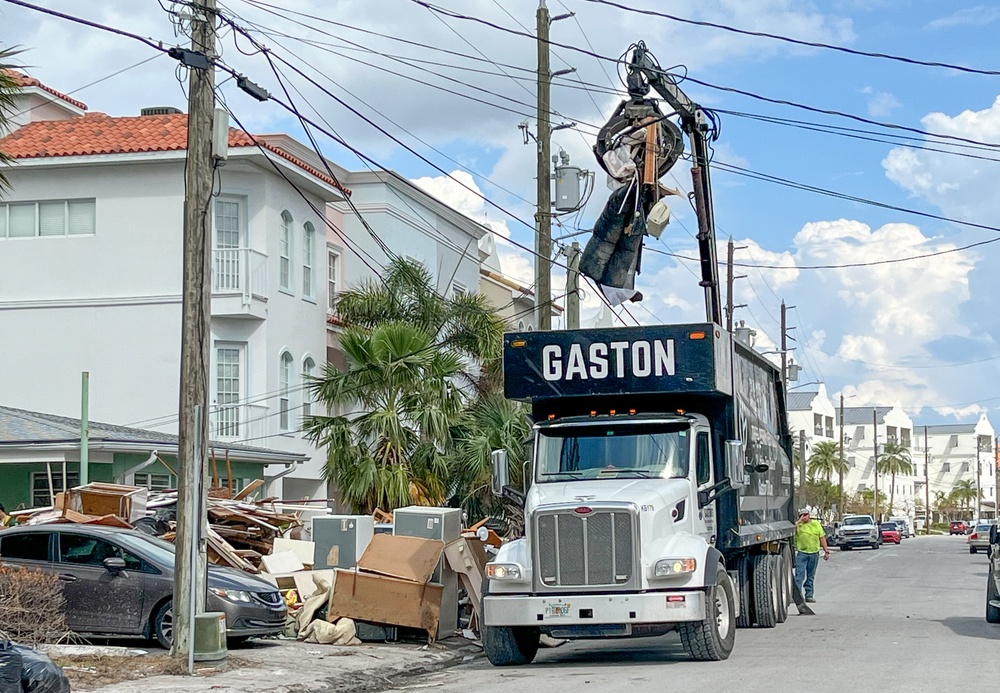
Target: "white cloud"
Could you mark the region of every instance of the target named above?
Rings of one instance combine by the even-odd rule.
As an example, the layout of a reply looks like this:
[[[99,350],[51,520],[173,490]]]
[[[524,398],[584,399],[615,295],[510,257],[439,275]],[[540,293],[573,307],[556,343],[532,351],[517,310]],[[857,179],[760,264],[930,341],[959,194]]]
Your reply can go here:
[[[984,26],[1000,20],[1000,7],[992,6],[977,6],[969,8],[962,8],[951,15],[934,20],[928,23],[926,29],[937,29],[960,26]]]
[[[488,218],[487,212],[488,208],[481,191],[472,175],[462,170],[455,170],[447,176],[425,177],[415,179],[411,181],[426,192],[457,211],[490,228],[494,233],[503,238],[510,238],[510,231],[505,221]]]
[[[867,87],[862,90],[862,93],[868,95],[868,101],[867,106],[869,115],[873,117],[887,117],[901,105],[895,95],[889,92],[878,91],[872,87]]]

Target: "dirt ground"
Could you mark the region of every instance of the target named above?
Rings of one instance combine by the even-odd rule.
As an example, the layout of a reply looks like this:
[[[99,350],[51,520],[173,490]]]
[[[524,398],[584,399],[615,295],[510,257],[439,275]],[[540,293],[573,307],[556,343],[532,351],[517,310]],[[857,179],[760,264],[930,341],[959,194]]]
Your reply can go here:
[[[187,673],[187,661],[172,659],[163,651],[138,656],[84,655],[58,655],[53,657],[53,661],[62,667],[74,690],[84,691],[120,682],[138,680],[160,675],[178,675]],[[238,656],[231,653],[224,663],[195,663],[196,672],[202,676],[208,676],[250,664]]]

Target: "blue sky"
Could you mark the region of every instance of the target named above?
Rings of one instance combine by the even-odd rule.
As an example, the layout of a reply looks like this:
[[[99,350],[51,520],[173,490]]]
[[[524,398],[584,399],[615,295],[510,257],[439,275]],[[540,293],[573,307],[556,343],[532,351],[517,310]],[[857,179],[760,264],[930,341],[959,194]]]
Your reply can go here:
[[[742,268],[735,299],[749,306],[736,315],[758,330],[762,345],[776,339],[780,299],[797,307],[788,314],[798,339],[795,357],[805,368],[802,382],[824,380],[830,392],[853,394],[852,405],[901,402],[920,423],[972,418],[1000,407],[1000,365],[1000,334],[994,298],[1000,291],[994,245],[919,261],[851,269],[803,270],[802,265],[855,263],[910,256],[989,239],[998,233],[775,186],[718,169],[713,174],[719,239],[733,238],[749,248],[737,254],[741,262],[787,266],[785,270]],[[531,220],[534,191],[533,149],[523,144],[517,123],[532,119],[534,42],[477,23],[437,15],[409,0],[287,0],[282,7],[350,25],[339,26],[288,14],[281,18],[246,0],[222,0],[224,6],[274,50],[446,171],[467,170],[456,175],[522,220]],[[808,48],[630,13],[586,0],[548,0],[554,15],[571,9],[577,16],[553,24],[552,40],[616,57],[634,41],[644,40],[663,66],[682,65],[693,79],[821,108],[982,141],[1000,142],[1000,78]],[[995,193],[998,163],[863,141],[724,115],[715,160],[902,208],[990,225],[1000,225],[1000,197]],[[988,69],[1000,69],[996,40],[1000,9],[984,3],[928,0],[850,0],[811,3],[786,0],[671,1],[635,0],[630,6],[670,12],[682,17],[853,48]],[[55,88],[69,91],[153,55],[143,44],[0,3],[0,43],[23,45],[30,72]],[[288,74],[301,110],[311,115],[307,100],[353,145],[522,244],[532,244],[532,233],[369,126],[306,81]],[[648,299],[631,311],[640,322],[700,321],[705,313],[694,265],[649,251],[639,285]],[[185,105],[172,60],[163,56],[77,93],[92,109],[116,115],[136,114],[143,105]],[[580,80],[601,87],[592,92],[555,86],[552,107],[570,119],[601,125],[621,98],[605,92],[620,87],[613,64],[556,47],[552,69],[573,65]],[[99,5],[47,0],[44,5],[171,43],[182,42],[159,2],[112,0]],[[892,133],[847,120],[762,102],[687,82],[682,87],[704,107]],[[437,0],[438,5],[517,30],[534,27],[535,0]],[[274,104],[258,104],[226,84],[229,103],[249,127],[259,132],[285,131],[302,138],[301,128]],[[648,247],[685,255],[695,254],[693,214],[679,200],[664,237]],[[222,59],[274,91],[281,89],[262,56],[242,55],[227,31]],[[592,131],[583,126],[556,134],[553,148],[565,147],[576,164],[595,170]],[[510,244],[500,243],[506,271],[530,285],[531,257]],[[321,136],[323,152],[348,168],[364,167],[354,156]],[[598,214],[608,191],[600,175],[594,197],[579,221],[586,228]],[[367,30],[467,55],[462,57],[357,31]],[[584,300],[584,322],[595,319],[599,301],[591,294]],[[441,63],[406,65],[364,50]],[[681,161],[671,173],[690,190],[688,167]],[[488,102],[483,104],[416,82],[415,78]]]

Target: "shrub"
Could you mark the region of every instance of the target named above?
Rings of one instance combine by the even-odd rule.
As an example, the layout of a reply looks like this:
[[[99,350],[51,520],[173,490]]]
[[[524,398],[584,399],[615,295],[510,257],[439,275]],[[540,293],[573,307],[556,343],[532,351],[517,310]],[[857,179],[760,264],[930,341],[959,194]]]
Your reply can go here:
[[[66,619],[65,602],[62,585],[57,576],[46,574],[38,570],[0,566],[0,630],[10,639],[19,643],[31,645],[57,641],[65,637],[69,631]]]

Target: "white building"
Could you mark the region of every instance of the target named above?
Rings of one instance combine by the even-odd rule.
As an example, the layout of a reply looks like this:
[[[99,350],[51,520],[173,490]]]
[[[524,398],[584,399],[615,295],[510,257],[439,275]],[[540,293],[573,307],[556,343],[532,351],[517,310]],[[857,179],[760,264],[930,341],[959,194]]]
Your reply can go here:
[[[973,502],[972,509],[974,516],[967,519],[996,517],[997,503],[997,458],[995,446],[996,434],[986,415],[982,414],[977,422],[957,424],[918,426],[914,430],[913,453],[916,478],[920,485],[919,493],[921,505],[925,497],[922,484],[925,478],[929,481],[931,510],[935,509],[935,500],[938,493],[949,495],[961,481],[970,481],[981,490],[981,504],[978,510]]]
[[[844,407],[845,458],[848,468],[844,483],[845,494],[853,494],[877,488],[880,494],[884,494],[887,500],[892,499],[892,509],[879,507],[879,514],[884,517],[895,516],[908,516],[912,522],[915,512],[916,480],[913,474],[896,476],[894,482],[891,476],[879,473],[876,480],[875,467],[875,443],[880,454],[886,441],[894,441],[913,452],[912,420],[898,404],[891,407],[883,406]]]
[[[806,460],[810,457],[817,443],[822,442],[832,442],[839,443],[840,432],[835,408],[827,393],[825,384],[820,383],[815,391],[798,392],[793,390],[788,393],[787,406],[790,432],[792,436],[794,449],[800,449],[801,441],[805,441]]]
[[[90,372],[90,415],[96,420],[172,432],[177,428],[179,380],[186,115],[171,109],[153,109],[133,118],[84,113],[86,106],[28,79],[28,87],[15,103],[14,129],[0,144],[17,162],[5,172],[13,187],[0,205],[0,391],[3,405],[79,417],[81,371]],[[286,498],[327,497],[321,471],[325,456],[296,432],[301,415],[312,410],[302,388],[302,374],[319,370],[326,353],[325,206],[343,200],[346,193],[305,148],[286,137],[262,137],[260,148],[245,133],[230,131],[228,160],[216,173],[216,193],[206,219],[212,227],[212,275],[210,399],[212,439],[303,453],[311,459],[269,490]]]

